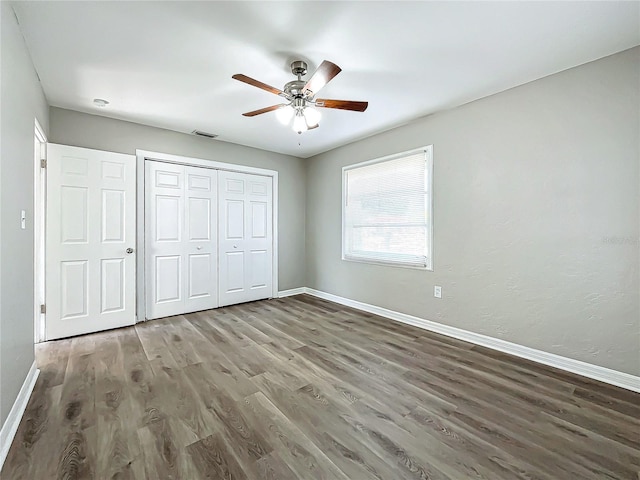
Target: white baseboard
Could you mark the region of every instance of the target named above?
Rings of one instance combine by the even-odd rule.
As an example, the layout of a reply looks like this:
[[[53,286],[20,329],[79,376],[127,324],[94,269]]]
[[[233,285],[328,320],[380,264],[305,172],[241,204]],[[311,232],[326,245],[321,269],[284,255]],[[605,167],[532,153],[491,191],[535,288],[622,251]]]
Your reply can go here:
[[[476,333],[402,313],[309,288],[304,288],[304,293],[350,307],[434,332],[506,353],[586,377],[640,393],[640,377],[554,354]]]
[[[30,397],[35,385],[39,372],[34,361],[26,377],[15,401],[0,431],[0,470],[1,470],[14,438],[21,420],[25,411]]]
[[[281,291],[278,292],[277,298],[281,298],[285,297],[290,296],[306,293],[306,287],[301,287],[297,288]]]

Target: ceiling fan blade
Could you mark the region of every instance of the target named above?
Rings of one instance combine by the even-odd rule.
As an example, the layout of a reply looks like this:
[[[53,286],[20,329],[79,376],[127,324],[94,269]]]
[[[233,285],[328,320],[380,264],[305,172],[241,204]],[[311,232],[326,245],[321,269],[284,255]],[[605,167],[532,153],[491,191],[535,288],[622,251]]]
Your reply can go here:
[[[304,88],[302,93],[312,92],[314,95],[332,79],[341,72],[341,68],[331,62],[324,60],[308,81]]]
[[[317,99],[314,104],[318,107],[348,110],[362,112],[366,110],[368,106],[368,102],[356,101],[339,100],[327,99]]]
[[[247,117],[251,117],[276,110],[285,105],[283,104],[277,104],[279,105],[275,105],[252,111],[244,113],[242,115]]]
[[[319,127],[319,123],[317,124],[316,124],[312,126],[308,126],[307,130],[311,130]]]
[[[257,87],[274,94],[286,97],[285,92],[269,85],[242,74],[236,74],[231,77],[234,79],[248,84]]]

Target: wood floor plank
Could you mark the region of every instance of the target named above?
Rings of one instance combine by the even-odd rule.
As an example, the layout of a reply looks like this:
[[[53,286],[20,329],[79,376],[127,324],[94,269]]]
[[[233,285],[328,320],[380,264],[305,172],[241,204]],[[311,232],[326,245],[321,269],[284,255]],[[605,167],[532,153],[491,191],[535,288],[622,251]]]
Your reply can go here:
[[[126,328],[38,345],[35,352],[40,374],[0,475],[1,480],[82,479],[169,479],[178,480],[223,479],[455,480],[476,479],[505,480],[640,480],[640,395],[632,392],[313,297],[302,295],[273,299],[151,321]]]
[[[62,454],[60,455],[55,475],[55,478],[69,480],[92,479],[96,478],[95,448],[93,448],[92,441],[96,439],[95,432],[92,431],[94,427],[83,429],[66,429],[59,438],[63,448]]]
[[[72,339],[65,339],[41,344],[35,345],[36,360],[38,365],[41,366],[40,371],[39,380],[43,383],[45,388],[57,386],[63,383],[66,371],[68,359],[71,348]]]
[[[148,478],[166,479],[170,479],[174,480],[182,478],[182,463],[179,457],[181,451],[180,444],[185,443],[182,437],[182,427],[178,425],[175,419],[165,417],[150,423],[138,430],[139,441],[146,474]],[[198,439],[192,439],[193,442]]]
[[[164,337],[159,331],[162,328],[160,322],[145,322],[135,326],[135,330],[147,360],[160,359],[162,364],[174,368],[178,368],[178,364],[173,355]]]
[[[214,434],[190,445],[186,449],[202,478],[211,479],[242,480],[248,478],[229,450],[224,440],[218,435]]]
[[[269,323],[272,317],[265,315],[252,321],[252,326],[271,338],[271,342],[289,348],[298,348],[304,346],[304,343],[292,336],[279,330]]]
[[[407,451],[407,445],[395,443],[393,439],[388,437],[386,432],[382,432],[377,429],[375,425],[361,422],[358,418],[344,413],[341,418],[352,427],[354,431],[364,433],[370,440],[370,445],[384,458],[388,458],[388,463],[393,465],[399,470],[417,479],[454,480],[431,464],[430,463],[430,458],[426,456],[422,458],[416,456]]]
[[[54,442],[53,438],[57,429],[58,419],[57,412],[62,386],[48,387],[48,380],[43,380],[39,377],[18,429],[4,465],[4,469],[12,472],[13,478],[17,479],[25,479],[38,478],[36,474],[37,470],[44,471],[51,471],[51,461],[58,456],[58,442]]]
[[[256,462],[256,466],[257,478],[261,480],[275,480],[292,479],[296,478],[296,474],[291,470],[284,460],[275,452],[272,452]]]
[[[104,338],[96,355],[96,369],[95,400],[97,421],[96,426],[96,431],[101,433],[97,436],[97,455],[96,478],[132,478],[131,464],[140,453],[136,435],[129,427],[128,423],[134,416],[133,400],[127,393],[124,366],[124,357],[116,333],[109,332]]]
[[[267,430],[270,435],[270,441],[276,450],[298,478],[312,478],[320,480],[327,480],[332,479],[347,480],[348,478],[322,451],[319,447],[315,444],[270,401],[261,391],[245,398],[243,411],[256,422],[261,421],[267,423]]]
[[[155,398],[160,401],[157,404],[157,410],[165,417],[177,419],[191,433],[186,438],[188,442],[179,443],[177,447],[183,447],[192,442],[191,434],[195,439],[203,438],[215,432],[216,423],[213,413],[205,406],[192,383],[188,379],[185,369],[172,369],[168,367],[161,367],[154,375],[158,386]]]
[[[222,390],[236,401],[240,400],[246,396],[258,391],[256,385],[228,360],[223,358],[219,361],[210,362],[186,367],[183,371],[187,374],[195,388],[201,396],[207,408],[211,408],[210,397],[218,391]]]
[[[433,437],[455,449],[463,452],[479,465],[491,470],[500,472],[500,478],[524,478],[541,480],[545,479],[552,480],[552,477],[546,475],[527,463],[526,459],[519,459],[498,448],[491,443],[481,439],[471,431],[452,422],[446,417],[436,415],[419,405],[415,410],[406,416],[419,425],[424,433]]]
[[[202,359],[199,355],[191,342],[185,341],[183,337],[189,338],[191,331],[179,328],[182,318],[181,316],[177,316],[166,319],[161,319],[157,320],[159,327],[158,331],[164,339],[169,351],[172,355],[179,367],[183,367],[194,364],[201,363]]]

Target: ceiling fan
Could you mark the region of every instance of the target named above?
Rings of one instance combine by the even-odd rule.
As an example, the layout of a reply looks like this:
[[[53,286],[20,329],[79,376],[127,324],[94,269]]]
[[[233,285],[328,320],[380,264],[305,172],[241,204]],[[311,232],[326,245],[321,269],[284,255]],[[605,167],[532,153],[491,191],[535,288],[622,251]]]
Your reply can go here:
[[[252,117],[276,110],[276,115],[283,124],[288,124],[293,119],[292,126],[293,130],[300,134],[304,131],[319,127],[320,113],[315,107],[328,108],[364,112],[368,106],[368,102],[315,98],[318,92],[331,80],[341,72],[341,68],[325,59],[307,82],[301,78],[307,73],[307,63],[303,61],[295,61],[291,63],[291,72],[297,76],[297,80],[289,81],[281,90],[242,74],[234,74],[232,78],[280,96],[286,99],[288,103],[279,104],[248,112],[242,115]]]

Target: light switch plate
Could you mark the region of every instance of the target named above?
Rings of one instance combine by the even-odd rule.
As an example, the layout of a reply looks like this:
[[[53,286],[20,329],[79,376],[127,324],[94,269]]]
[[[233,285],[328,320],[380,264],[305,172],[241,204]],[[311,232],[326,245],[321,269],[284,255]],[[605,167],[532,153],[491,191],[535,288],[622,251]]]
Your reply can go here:
[[[26,229],[26,212],[25,210],[21,210],[21,229]]]
[[[442,298],[442,287],[440,286],[434,286],[434,297],[438,298]]]

